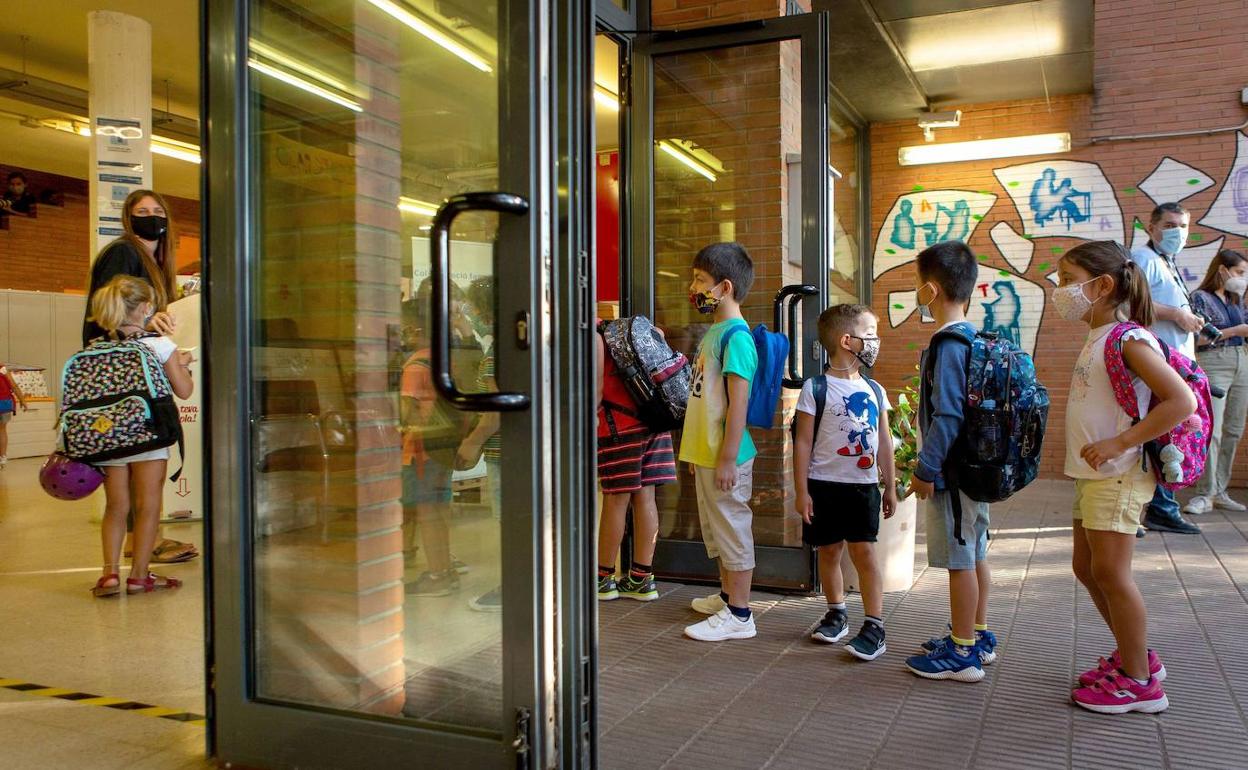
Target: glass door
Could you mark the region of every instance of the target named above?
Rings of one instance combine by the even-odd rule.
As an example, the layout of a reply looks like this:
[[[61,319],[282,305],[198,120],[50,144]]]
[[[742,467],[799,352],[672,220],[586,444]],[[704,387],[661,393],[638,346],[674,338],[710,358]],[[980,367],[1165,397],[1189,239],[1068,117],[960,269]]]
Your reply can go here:
[[[208,215],[212,345],[214,739],[219,759],[248,767],[552,767],[584,743],[585,698],[562,697],[556,681],[577,693],[587,631],[561,623],[578,612],[581,595],[561,584],[568,547],[555,537],[586,483],[557,466],[584,421],[557,421],[563,362],[583,353],[573,334],[583,309],[556,314],[555,306],[576,300],[555,278],[576,286],[575,276],[554,268],[573,243],[556,235],[558,172],[555,162],[554,6],[542,0],[435,2],[416,0],[225,0],[207,3]]]
[[[814,331],[819,310],[825,304],[828,284],[829,213],[826,21],[824,14],[804,14],[724,28],[641,36],[634,61],[634,103],[651,109],[635,109],[633,156],[637,163],[638,183],[633,185],[634,244],[651,246],[648,254],[633,253],[631,283],[635,312],[650,312],[671,340],[691,356],[708,325],[691,307],[687,297],[693,257],[702,246],[717,241],[737,241],[745,245],[754,260],[755,280],[742,310],[751,326],[780,319],[794,347],[793,380],[816,373],[820,358]],[[791,479],[791,441],[787,427],[798,391],[786,390],[772,430],[749,429],[760,453],[755,461],[752,505],[757,555],[754,584],[800,590],[814,587],[811,552],[801,544],[800,518],[795,514]],[[655,565],[663,575],[683,579],[717,580],[716,565],[705,556],[691,476],[682,473],[678,484],[659,488],[660,540]],[[795,328],[784,322],[794,301]]]

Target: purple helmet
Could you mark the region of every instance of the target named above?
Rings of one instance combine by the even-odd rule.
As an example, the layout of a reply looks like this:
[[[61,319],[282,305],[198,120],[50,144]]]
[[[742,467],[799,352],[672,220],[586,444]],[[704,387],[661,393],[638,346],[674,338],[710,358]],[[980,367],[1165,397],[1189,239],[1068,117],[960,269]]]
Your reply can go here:
[[[71,501],[85,498],[98,488],[104,479],[104,474],[95,467],[69,458],[59,451],[49,456],[40,470],[39,477],[41,485],[46,492],[54,498]]]

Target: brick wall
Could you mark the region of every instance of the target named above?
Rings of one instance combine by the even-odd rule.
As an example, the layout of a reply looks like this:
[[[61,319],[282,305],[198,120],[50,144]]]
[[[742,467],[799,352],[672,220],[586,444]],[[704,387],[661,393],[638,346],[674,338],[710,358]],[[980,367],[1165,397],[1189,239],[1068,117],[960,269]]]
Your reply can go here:
[[[1145,220],[1156,202],[1177,199],[1192,212],[1192,235],[1178,262],[1188,276],[1201,275],[1217,247],[1248,248],[1248,170],[1248,138],[1232,133],[1157,140],[1090,144],[1091,136],[1235,126],[1247,116],[1239,100],[1248,52],[1231,43],[1248,33],[1248,19],[1240,3],[1225,3],[1221,14],[1207,4],[1148,1],[1096,5],[1095,94],[964,106],[962,127],[938,132],[939,143],[1069,130],[1073,151],[1048,158],[1029,157],[901,168],[897,161],[898,147],[924,143],[912,120],[871,126],[872,242],[866,246],[875,256],[874,306],[880,315],[885,354],[878,371],[891,388],[908,380],[933,327],[921,324],[913,310],[913,254],[930,235],[940,239],[969,229],[968,243],[981,260],[981,279],[973,302],[979,321],[1015,335],[1035,353],[1041,379],[1049,386],[1054,402],[1043,465],[1045,475],[1059,475],[1064,455],[1063,422],[1070,369],[1086,335],[1084,327],[1057,319],[1048,302],[1056,262],[1063,252],[1083,239],[1116,238],[1130,244],[1142,234],[1134,220]],[[1248,482],[1248,457],[1240,452],[1234,480]],[[1029,193],[1040,182],[1039,209],[1032,207]],[[1165,25],[1147,21],[1165,17]]]
[[[90,234],[91,218],[87,180],[0,165],[0,180],[11,171],[20,170],[27,176],[29,188],[37,197],[50,190],[62,193],[63,205],[37,204],[37,216],[9,215],[6,230],[0,224],[0,288],[50,292],[84,292],[87,286],[91,244]],[[200,235],[200,203],[195,200],[169,197],[170,215],[176,224],[178,234],[198,240]]]

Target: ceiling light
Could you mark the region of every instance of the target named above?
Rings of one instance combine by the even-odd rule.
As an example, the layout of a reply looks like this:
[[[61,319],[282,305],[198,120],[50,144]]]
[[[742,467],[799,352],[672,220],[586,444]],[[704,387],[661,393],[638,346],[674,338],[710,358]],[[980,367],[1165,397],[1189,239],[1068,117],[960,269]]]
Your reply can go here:
[[[707,160],[699,156],[698,152],[691,142],[675,139],[659,140],[658,145],[661,150],[692,170],[713,182],[717,181],[717,172],[722,173],[722,168],[715,169]]]
[[[251,37],[249,44],[250,51],[289,69],[309,76],[323,84],[344,93],[352,94],[363,97],[358,86],[349,85],[330,74],[313,66],[306,61],[290,55],[277,48]]]
[[[985,159],[1068,152],[1071,146],[1069,133],[1061,132],[994,139],[900,147],[898,154],[898,163],[902,166],[909,166]]]
[[[681,277],[676,273],[671,271],[663,270],[657,270],[657,275],[664,277],[678,279]]]
[[[152,153],[158,154],[196,164],[201,164],[200,148],[196,145],[165,137],[153,135],[150,147]]]
[[[405,196],[399,198],[398,207],[401,211],[414,214],[431,217],[436,215],[439,209],[438,205],[422,201]]]
[[[260,61],[252,57],[248,61],[249,67],[261,73],[280,81],[296,87],[326,100],[356,112],[363,112],[360,104],[298,76]]]
[[[391,0],[368,0],[373,5],[482,72],[489,73],[493,71],[492,67],[482,56],[471,50],[459,40],[418,16],[411,10]]]
[[[612,111],[618,111],[620,107],[619,102],[618,95],[605,86],[599,84],[595,84],[594,93],[594,99],[597,104]]]
[[[67,133],[73,134],[86,137],[90,137],[92,133],[89,126],[76,120],[53,118],[46,118],[38,121],[38,125]]]

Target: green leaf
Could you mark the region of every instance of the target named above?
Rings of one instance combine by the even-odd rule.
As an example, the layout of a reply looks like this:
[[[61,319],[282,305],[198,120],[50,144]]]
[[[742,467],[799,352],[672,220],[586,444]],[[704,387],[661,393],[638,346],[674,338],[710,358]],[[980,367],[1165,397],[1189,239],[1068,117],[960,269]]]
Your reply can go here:
[[[1136,191],[1136,187],[1126,187],[1122,189],[1122,193],[1129,195],[1134,195]]]
[[[982,215],[974,214],[973,213],[972,218],[976,221],[982,221],[983,217]]]
[[[1020,181],[1012,181],[1008,183],[1009,188],[1010,187],[1018,187],[1022,184],[1021,183]]]
[[[1000,276],[1005,277],[1012,277],[1012,275],[1009,271],[1003,270],[999,270],[998,272]]]
[[[1021,236],[1026,239],[1030,240],[1034,239],[1035,236],[1031,234],[1025,234]]]
[[[1145,230],[1146,228],[1143,223],[1137,220],[1133,225],[1134,229]],[[1248,242],[1245,243],[1248,244]]]
[[[1195,178],[1192,178],[1185,181],[1189,185],[1196,185],[1200,184],[1200,180]]]
[[[1046,261],[1037,265],[1037,269],[1040,271],[1047,271],[1050,267],[1050,262]]]
[[[925,188],[920,184],[916,184],[911,188],[911,192],[919,192],[924,191]]]
[[[1062,254],[1064,250],[1062,247],[1051,247],[1051,253],[1055,255]]]
[[[978,260],[982,262],[986,262],[990,259],[988,255],[980,254],[981,255],[977,255]]]
[[[885,252],[890,255],[895,255],[896,253],[895,249],[888,248],[884,250],[886,251]]]
[[[892,307],[895,309],[903,310],[904,309],[904,305],[900,303],[894,303]]]
[[[1191,233],[1189,236],[1189,240],[1193,242],[1198,242],[1203,241],[1204,235],[1200,233]]]
[[[918,345],[918,344],[914,342],[911,342],[907,344],[907,350],[913,350],[917,349]]]

